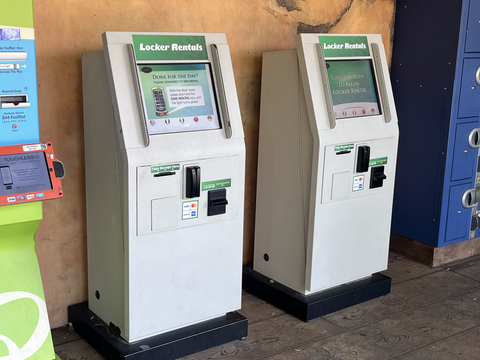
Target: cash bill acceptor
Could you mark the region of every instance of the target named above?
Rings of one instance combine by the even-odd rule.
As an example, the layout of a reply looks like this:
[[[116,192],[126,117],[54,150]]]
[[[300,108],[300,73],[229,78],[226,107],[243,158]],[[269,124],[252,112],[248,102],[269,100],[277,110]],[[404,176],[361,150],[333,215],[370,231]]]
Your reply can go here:
[[[387,268],[391,217],[398,135],[397,121],[384,49],[380,35],[335,35],[301,34],[297,36],[297,49],[264,53],[263,58],[254,263],[252,268],[245,271],[245,288],[305,320],[310,319],[390,292],[390,278],[376,273]]]
[[[85,308],[71,308],[70,317],[80,325],[92,331],[99,339],[108,338],[110,342],[99,349],[106,354],[116,353],[129,358],[136,356],[167,359],[180,357],[209,347],[246,336],[247,327],[246,318],[235,312],[241,305],[245,154],[244,138],[230,55],[225,35],[220,33],[152,33],[106,32],[103,36],[103,51],[84,54],[82,59],[83,73],[88,259],[88,311],[96,316],[84,315]],[[100,318],[107,327],[96,326]],[[108,337],[107,333],[114,332],[118,337]]]

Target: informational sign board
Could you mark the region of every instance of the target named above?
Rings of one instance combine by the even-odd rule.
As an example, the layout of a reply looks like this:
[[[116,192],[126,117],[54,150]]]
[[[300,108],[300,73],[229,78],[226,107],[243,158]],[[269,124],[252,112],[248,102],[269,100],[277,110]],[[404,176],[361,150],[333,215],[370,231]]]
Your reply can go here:
[[[0,16],[0,145],[6,145],[39,142],[38,109],[35,49],[33,22],[33,13],[30,22],[12,16],[12,11],[1,11]],[[31,2],[19,1],[19,3],[29,3],[27,11],[31,11]],[[2,6],[9,7],[9,3]],[[17,4],[21,7],[26,7],[21,4]]]
[[[37,143],[39,144],[5,146],[0,147],[0,205],[24,203],[55,198],[63,197],[63,192],[60,177],[57,177],[54,162],[56,161],[53,149],[51,143]]]
[[[219,129],[220,125],[214,92],[210,64],[203,63],[199,64],[164,64],[138,65],[138,70],[146,115],[148,131],[150,135],[179,132]]]

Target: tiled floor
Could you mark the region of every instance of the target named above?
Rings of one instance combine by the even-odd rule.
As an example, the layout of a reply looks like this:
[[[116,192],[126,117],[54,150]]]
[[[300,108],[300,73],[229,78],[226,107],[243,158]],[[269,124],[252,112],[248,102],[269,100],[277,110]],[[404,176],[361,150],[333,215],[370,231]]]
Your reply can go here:
[[[389,269],[383,273],[392,278],[391,294],[328,315],[305,323],[245,292],[241,312],[249,321],[249,334],[246,339],[233,342],[182,358],[183,360],[218,359],[241,359],[298,360],[302,359],[383,360],[391,359],[400,360],[480,360],[480,255],[437,268],[430,268],[392,253],[389,259]],[[53,330],[56,353],[64,360],[92,360],[104,359],[73,331],[66,327]]]

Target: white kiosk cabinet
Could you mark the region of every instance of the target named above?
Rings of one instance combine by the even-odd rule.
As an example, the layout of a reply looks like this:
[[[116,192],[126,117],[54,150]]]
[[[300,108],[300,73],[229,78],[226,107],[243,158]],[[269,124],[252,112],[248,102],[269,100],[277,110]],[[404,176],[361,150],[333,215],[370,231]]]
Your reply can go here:
[[[368,286],[363,291],[376,296],[390,292],[390,279],[380,279],[383,289],[379,293],[367,288],[376,282],[371,276],[387,267],[398,136],[397,120],[384,49],[380,35],[346,35],[300,34],[297,38],[297,49],[264,53],[263,59],[259,146],[255,244],[253,270],[287,287],[308,301],[308,295],[336,288],[340,295],[346,289],[338,286],[348,284],[355,294],[355,281],[363,280],[360,287]],[[368,298],[368,294],[358,295],[348,295],[345,306],[352,305],[356,298]]]
[[[87,209],[88,273],[89,309],[107,324],[111,323],[125,340],[132,342],[223,316],[241,307],[245,153],[244,138],[229,49],[224,34],[147,33],[107,32],[103,35],[104,50],[82,55],[83,73]]]

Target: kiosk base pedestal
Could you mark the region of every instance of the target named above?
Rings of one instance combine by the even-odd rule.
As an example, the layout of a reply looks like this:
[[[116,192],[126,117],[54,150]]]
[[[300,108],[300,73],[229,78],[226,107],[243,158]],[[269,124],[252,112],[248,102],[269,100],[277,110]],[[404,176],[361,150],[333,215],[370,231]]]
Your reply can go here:
[[[248,321],[245,317],[238,313],[232,312],[220,317],[200,323],[131,343],[127,342],[119,336],[105,323],[88,308],[88,302],[77,304],[68,307],[68,316],[76,331],[99,352],[108,359],[125,359],[134,360],[139,359],[143,360],[152,359],[172,360],[214,347],[232,341],[246,337]]]
[[[254,270],[250,267],[244,265],[243,272],[243,289],[248,292],[293,315],[306,322],[325,315],[390,293],[391,285],[391,278],[379,273],[374,274],[370,277],[346,284],[330,289],[309,295],[303,295],[277,282],[270,283],[271,279]]]

